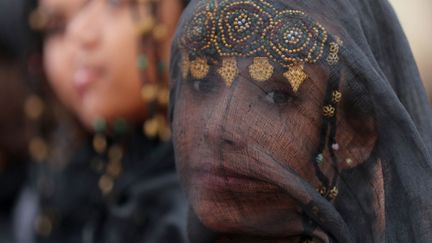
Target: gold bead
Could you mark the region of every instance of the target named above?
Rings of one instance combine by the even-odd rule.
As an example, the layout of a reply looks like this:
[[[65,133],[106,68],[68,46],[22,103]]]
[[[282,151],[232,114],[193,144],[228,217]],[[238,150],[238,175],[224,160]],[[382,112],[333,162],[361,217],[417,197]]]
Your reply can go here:
[[[99,180],[98,184],[99,188],[104,195],[105,195],[111,192],[114,186],[114,181],[111,177],[107,175],[103,175]]]
[[[104,153],[106,150],[107,146],[107,142],[105,136],[101,135],[102,134],[98,134],[94,136],[93,141],[93,147],[96,152],[100,154]]]
[[[31,154],[32,158],[38,162],[42,162],[42,161],[46,160],[46,159],[48,155],[48,146],[46,143],[43,139],[39,137],[35,137],[30,141],[29,148],[30,156]]]
[[[149,120],[148,120],[144,123],[143,130],[145,135],[150,138],[154,138],[158,135],[159,125],[158,120],[156,117]]]
[[[24,106],[25,114],[31,119],[36,120],[40,118],[44,110],[44,103],[41,98],[35,95],[32,95],[27,98],[27,99]]]
[[[158,92],[158,88],[157,84],[145,84],[141,89],[141,98],[146,102],[150,102],[154,101],[157,97]]]

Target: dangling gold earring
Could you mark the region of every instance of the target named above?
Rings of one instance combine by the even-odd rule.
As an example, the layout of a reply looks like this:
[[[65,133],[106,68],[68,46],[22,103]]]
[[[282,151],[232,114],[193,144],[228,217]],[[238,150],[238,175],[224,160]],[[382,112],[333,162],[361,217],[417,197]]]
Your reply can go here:
[[[165,116],[169,100],[169,92],[166,81],[168,74],[166,66],[161,55],[157,52],[158,48],[154,48],[156,59],[160,61],[156,64],[157,72],[157,82],[148,82],[143,84],[141,91],[141,96],[144,102],[150,107],[149,112],[148,119],[145,120],[143,126],[143,132],[145,136],[151,139],[159,138],[163,140],[168,140],[171,135],[166,117]],[[140,22],[137,29],[142,37],[147,37],[147,39],[142,41],[151,41],[155,44],[164,41],[167,34],[167,30],[165,25],[158,23],[155,17],[151,16]],[[147,72],[146,72],[149,65],[149,59],[145,54],[141,54],[138,60],[138,67],[142,75],[142,81],[149,80],[145,76]],[[158,6],[149,6],[156,2],[145,1],[140,3],[144,7],[150,7],[151,10]],[[187,63],[189,69],[189,59]]]

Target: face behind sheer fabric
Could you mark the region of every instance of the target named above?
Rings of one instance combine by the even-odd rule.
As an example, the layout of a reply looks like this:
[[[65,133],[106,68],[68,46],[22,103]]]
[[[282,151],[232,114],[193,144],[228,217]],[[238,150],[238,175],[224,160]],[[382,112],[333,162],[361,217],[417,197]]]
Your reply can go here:
[[[322,130],[330,77],[335,67],[326,62],[310,61],[300,62],[302,72],[307,75],[307,79],[300,78],[300,84],[288,78],[287,71],[299,67],[299,62],[287,67],[268,55],[269,51],[243,54],[254,48],[235,41],[236,29],[242,31],[241,24],[262,30],[253,33],[248,44],[253,46],[262,39],[264,14],[253,7],[250,13],[247,9],[255,3],[266,8],[265,1],[235,1],[231,3],[224,1],[202,1],[183,21],[184,26],[178,32],[177,43],[181,57],[175,59],[179,68],[173,71],[173,77],[175,98],[173,120],[174,140],[178,169],[193,209],[202,223],[211,230],[235,235],[248,234],[254,239],[267,236],[286,238],[305,235],[305,213],[310,198],[303,190],[319,194],[323,184],[316,172],[318,165],[320,173],[331,180],[341,171],[357,167],[370,157],[377,137],[373,114],[354,111],[355,97],[345,98],[348,93],[347,82],[353,78],[341,60],[337,89],[343,94],[342,101],[335,104],[336,143],[326,140],[325,150],[316,152],[322,140]],[[205,48],[186,38],[195,34],[202,35],[203,27],[195,22],[196,16],[213,16],[209,12],[214,14],[216,32],[212,35],[212,21],[200,20],[211,35],[209,43]],[[231,57],[235,57],[235,78],[223,72]],[[332,193],[332,188],[325,188],[326,192],[320,192],[331,202],[335,202],[338,191],[336,186]],[[284,10],[273,3],[275,9],[265,10],[276,16]],[[247,25],[254,15],[262,17],[258,22]],[[296,22],[300,16],[285,19],[289,26],[291,21]],[[338,165],[331,164],[333,154],[339,161]],[[317,43],[319,39],[310,38],[306,41],[313,43]],[[213,50],[206,50],[211,45],[221,45]],[[224,54],[229,43],[232,53]],[[225,26],[228,34],[222,38]],[[301,30],[313,33],[317,29]],[[314,20],[306,18],[303,23]],[[210,7],[206,4],[217,3]],[[331,147],[332,152],[326,148]]]
[[[124,118],[131,121],[143,120],[146,115],[146,106],[140,96],[141,82],[137,62],[139,53],[138,43],[139,37],[128,1],[114,0],[115,1],[95,0],[90,1],[82,0],[73,1],[63,0],[40,0],[40,6],[48,15],[48,22],[44,44],[44,60],[47,76],[55,92],[59,98],[68,108],[72,110],[87,127],[91,127],[97,118],[103,118],[109,122],[118,118]],[[154,63],[149,59],[148,66],[150,80],[155,69]]]

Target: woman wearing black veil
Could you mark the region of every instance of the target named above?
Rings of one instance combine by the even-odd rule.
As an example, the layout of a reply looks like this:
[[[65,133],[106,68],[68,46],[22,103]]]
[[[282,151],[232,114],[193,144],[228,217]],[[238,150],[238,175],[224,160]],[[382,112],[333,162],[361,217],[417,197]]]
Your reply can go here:
[[[29,143],[29,149],[34,163],[30,166],[29,175],[16,209],[15,232],[17,242],[107,243],[130,242],[185,242],[186,201],[180,189],[175,169],[169,129],[166,124],[167,98],[167,61],[169,54],[170,39],[183,6],[179,0],[156,1],[54,0],[25,1],[31,10],[27,17],[35,38],[26,65],[29,82],[35,93],[29,98],[29,119],[39,126],[38,133]]]
[[[329,1],[203,0],[192,2],[183,15],[173,46],[171,81],[171,115],[177,166],[191,205],[189,231],[192,242],[429,242],[432,238],[432,120],[431,111],[417,69],[406,39],[391,6],[386,0],[344,1]]]

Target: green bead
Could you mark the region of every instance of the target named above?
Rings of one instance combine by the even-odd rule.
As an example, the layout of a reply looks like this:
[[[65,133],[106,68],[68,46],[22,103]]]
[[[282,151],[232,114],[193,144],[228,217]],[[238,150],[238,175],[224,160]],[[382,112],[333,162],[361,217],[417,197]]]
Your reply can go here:
[[[318,154],[315,159],[318,165],[320,165],[323,161],[324,159],[323,154]]]
[[[114,133],[118,135],[122,135],[126,133],[128,129],[128,125],[126,120],[120,118],[115,120],[114,123],[113,130],[114,128]]]
[[[93,126],[94,126],[94,130],[98,133],[104,133],[106,131],[107,125],[106,121],[102,118],[97,118],[94,123]]]
[[[138,59],[138,68],[141,70],[143,70],[147,68],[148,64],[148,59],[146,55],[143,54],[139,56]]]
[[[158,64],[158,66],[157,66],[159,74],[163,74],[165,70],[165,63],[162,61],[161,60]]]

